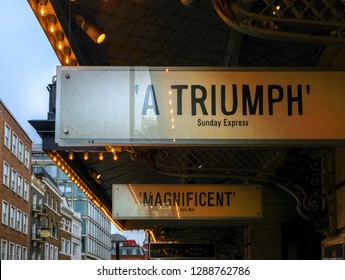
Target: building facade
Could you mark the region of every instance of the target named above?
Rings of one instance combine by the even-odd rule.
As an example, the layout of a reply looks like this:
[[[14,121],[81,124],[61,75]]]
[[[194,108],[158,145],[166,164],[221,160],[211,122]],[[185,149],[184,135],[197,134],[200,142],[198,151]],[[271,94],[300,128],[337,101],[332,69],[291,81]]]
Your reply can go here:
[[[74,260],[80,260],[82,259],[81,252],[81,244],[82,246],[81,239],[81,227],[82,221],[81,214],[74,211],[72,207],[70,207],[73,211],[72,221],[71,236],[71,259]]]
[[[81,260],[81,218],[80,214],[75,212],[69,205],[66,198],[62,195],[58,188],[57,184],[51,176],[41,167],[34,166],[32,170],[32,177],[31,202],[32,208],[30,220],[31,220],[31,238],[30,259],[35,260]]]
[[[0,231],[1,249],[1,260],[23,260],[28,259],[30,244],[29,218],[30,214],[30,203],[29,198],[30,194],[31,170],[31,150],[32,142],[10,111],[0,99],[0,165],[1,181],[0,185],[1,217]]]
[[[81,259],[86,260],[111,260],[111,223],[107,217],[98,208],[68,177],[63,170],[58,167],[41,149],[40,145],[34,145],[33,148],[32,158],[34,167],[41,167],[52,177],[57,184],[60,192],[66,199],[68,203],[76,213],[79,213],[81,220]],[[78,248],[78,233],[72,234],[71,240],[75,241],[76,249]],[[74,230],[78,232],[78,226],[75,226]],[[76,258],[79,256],[76,250]],[[79,218],[75,217],[77,222]]]
[[[32,188],[37,190],[39,185],[40,190],[44,189],[43,196],[39,195],[33,190],[32,203],[34,206],[36,204],[32,211],[32,222],[31,229],[33,238],[31,252],[31,258],[35,260],[58,260],[59,256],[60,240],[61,236],[60,229],[61,214],[60,213],[61,195],[54,180],[49,175],[43,168],[33,167],[33,173],[35,177],[33,180]]]

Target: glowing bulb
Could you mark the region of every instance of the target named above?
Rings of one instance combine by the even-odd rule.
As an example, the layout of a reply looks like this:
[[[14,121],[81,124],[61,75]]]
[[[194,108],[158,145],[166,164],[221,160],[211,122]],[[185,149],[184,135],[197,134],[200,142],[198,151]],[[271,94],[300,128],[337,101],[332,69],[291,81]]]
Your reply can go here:
[[[46,7],[46,3],[42,2],[41,1],[38,5],[38,13],[43,17],[45,17],[47,13]]]
[[[116,152],[114,152],[113,155],[113,160],[116,160],[114,161],[118,160],[118,157]]]
[[[64,45],[63,41],[64,39],[64,35],[62,31],[56,31],[56,33],[55,33],[57,41],[56,46],[58,50],[62,51],[64,49]]]
[[[74,158],[74,156],[73,151],[70,151],[69,154],[69,160],[73,160]]]
[[[69,55],[65,55],[64,60],[65,60],[65,64],[68,65],[70,64],[70,56]]]
[[[71,51],[70,47],[64,47],[63,54],[64,52],[64,60],[66,65],[69,65],[70,63],[70,59]]]
[[[48,25],[48,29],[51,34],[55,34],[56,30],[56,19],[55,15],[51,14],[50,14],[46,16]]]
[[[84,160],[88,160],[89,158],[88,152],[84,152],[83,160],[84,158]]]
[[[99,155],[99,160],[103,160],[104,158],[103,152],[100,152]]]
[[[56,25],[52,23],[50,23],[48,27],[50,33],[54,34],[56,30]]]
[[[101,44],[105,39],[106,38],[106,34],[104,33],[103,33],[99,35],[96,41],[97,44]]]

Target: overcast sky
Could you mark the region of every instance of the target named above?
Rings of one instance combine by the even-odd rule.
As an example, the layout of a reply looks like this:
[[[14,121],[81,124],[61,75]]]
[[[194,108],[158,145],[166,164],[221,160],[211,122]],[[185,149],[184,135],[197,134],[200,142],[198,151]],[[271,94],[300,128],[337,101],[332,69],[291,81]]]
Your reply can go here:
[[[0,74],[0,97],[1,99],[27,133],[33,142],[41,142],[41,138],[37,134],[28,121],[34,119],[47,119],[49,94],[46,88],[56,73],[56,67],[60,64],[50,44],[32,10],[30,6],[26,0],[11,0],[5,8],[0,11],[0,33],[1,37],[0,50],[1,76]]]

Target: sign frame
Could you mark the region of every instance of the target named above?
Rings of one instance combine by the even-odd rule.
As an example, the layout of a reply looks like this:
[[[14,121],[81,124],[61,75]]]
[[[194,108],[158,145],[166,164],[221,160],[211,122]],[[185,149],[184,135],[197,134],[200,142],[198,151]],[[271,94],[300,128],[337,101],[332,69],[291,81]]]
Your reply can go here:
[[[181,146],[250,145],[267,146],[284,145],[343,146],[345,142],[345,134],[338,123],[345,123],[345,112],[339,104],[345,104],[345,98],[340,89],[345,88],[345,71],[338,69],[303,69],[201,67],[82,67],[62,66],[57,68],[57,92],[55,141],[61,147],[78,146],[132,145],[149,146]],[[223,89],[225,97],[232,92],[232,103],[221,103]],[[172,109],[169,109],[168,91],[173,92]],[[241,114],[230,112],[236,108]],[[215,82],[206,82],[207,77]],[[170,112],[174,112],[170,123]]]
[[[258,184],[240,184],[236,185],[216,184],[113,184],[112,189],[112,215],[115,220],[213,220],[224,219],[243,220],[261,218],[263,209],[262,189],[262,185]]]

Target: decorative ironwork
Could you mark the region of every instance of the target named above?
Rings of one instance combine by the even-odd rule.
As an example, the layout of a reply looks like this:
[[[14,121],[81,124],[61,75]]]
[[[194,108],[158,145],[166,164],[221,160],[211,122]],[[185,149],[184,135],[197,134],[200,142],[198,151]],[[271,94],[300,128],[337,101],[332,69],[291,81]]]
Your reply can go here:
[[[345,2],[338,0],[230,0],[226,1],[220,0],[212,0],[214,8],[223,21],[236,30],[243,33],[261,38],[288,41],[294,41],[321,44],[345,44],[345,23],[344,19],[345,11]]]
[[[313,222],[316,230],[323,233],[330,233],[335,231],[331,221],[333,214],[329,212],[334,206],[333,196],[334,190],[332,177],[333,169],[329,164],[332,160],[332,150],[324,149],[258,149],[208,148],[168,148],[160,150],[147,150],[141,154],[148,162],[154,168],[159,172],[172,176],[186,177],[188,183],[192,183],[201,178],[210,178],[210,180],[216,180],[220,183],[224,182],[239,183],[269,183],[281,188],[294,197],[297,203],[297,209],[302,217]]]

